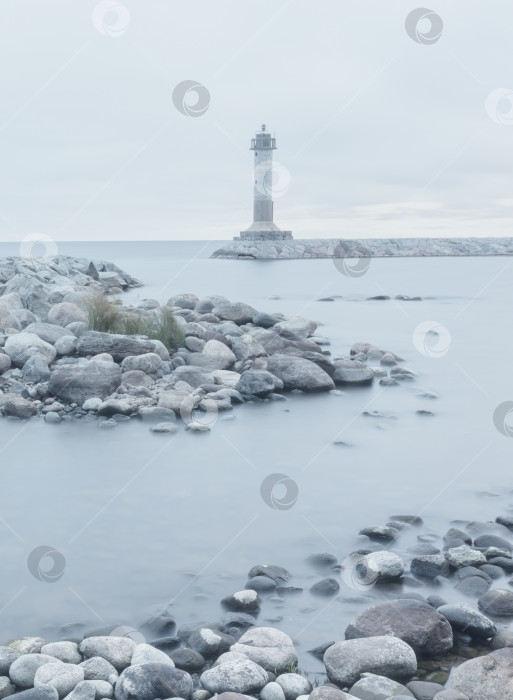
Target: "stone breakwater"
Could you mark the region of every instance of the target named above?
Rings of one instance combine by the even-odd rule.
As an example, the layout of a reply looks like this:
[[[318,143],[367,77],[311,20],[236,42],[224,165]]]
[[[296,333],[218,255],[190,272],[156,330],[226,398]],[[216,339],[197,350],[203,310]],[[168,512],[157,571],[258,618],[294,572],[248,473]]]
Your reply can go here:
[[[486,256],[513,255],[513,238],[413,238],[393,239],[300,239],[288,241],[234,241],[226,243],[212,254],[214,258],[257,259],[342,258],[365,257],[400,257],[449,256]]]
[[[114,427],[134,416],[149,422],[153,432],[173,433],[182,425],[194,431],[209,431],[219,413],[232,410],[233,405],[249,401],[283,400],[286,392],[338,391],[338,386],[371,384],[375,379],[388,386],[413,379],[413,373],[399,366],[400,357],[369,344],[357,343],[344,357],[330,357],[329,340],[316,334],[317,324],[312,320],[258,310],[242,302],[233,302],[219,295],[200,299],[192,293],[173,296],[163,307],[154,299],[143,299],[136,307],[120,307],[148,321],[161,319],[165,313],[171,313],[180,335],[180,347],[167,347],[159,338],[90,330],[90,294],[119,292],[139,283],[114,265],[58,256],[43,263],[11,258],[0,263],[0,409],[3,414],[17,420],[39,415],[49,423],[100,416],[100,427]]]
[[[392,515],[387,522],[364,527],[354,541],[357,548],[340,563],[331,552],[313,552],[305,559],[313,581],[309,592],[317,597],[322,608],[334,601],[332,640],[322,640],[308,653],[322,661],[325,671],[314,676],[298,667],[297,642],[283,630],[258,624],[259,617],[271,614],[277,602],[285,609],[289,596],[302,596],[303,588],[294,585],[294,576],[281,565],[259,564],[252,566],[240,590],[228,589],[219,604],[219,618],[210,621],[176,622],[167,604],[151,617],[142,617],[137,627],[113,625],[92,629],[79,622],[46,628],[44,635],[7,641],[0,648],[0,696],[18,695],[21,700],[95,700],[102,697],[118,700],[150,700],[180,698],[187,700],[358,700],[507,700],[513,698],[513,633],[509,627],[513,616],[513,591],[503,584],[513,571],[513,516],[498,515],[495,522],[461,522],[439,537],[416,515]],[[354,617],[343,631],[336,620],[340,597],[349,594],[376,601]],[[421,595],[422,587],[442,584],[453,589],[459,602],[449,603],[438,595]],[[406,548],[399,543],[406,535],[413,544]],[[414,586],[417,592],[403,592]]]

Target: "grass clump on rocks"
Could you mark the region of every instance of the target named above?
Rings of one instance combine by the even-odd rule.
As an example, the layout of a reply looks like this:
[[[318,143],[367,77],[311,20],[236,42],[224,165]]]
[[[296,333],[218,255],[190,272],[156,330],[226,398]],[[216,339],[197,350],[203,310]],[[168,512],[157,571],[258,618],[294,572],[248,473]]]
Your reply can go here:
[[[128,335],[147,336],[150,340],[160,340],[167,349],[176,349],[184,344],[185,337],[183,332],[170,309],[163,307],[149,313],[133,309],[125,309],[117,304],[112,302],[102,294],[92,296],[88,303],[89,329],[96,331]]]

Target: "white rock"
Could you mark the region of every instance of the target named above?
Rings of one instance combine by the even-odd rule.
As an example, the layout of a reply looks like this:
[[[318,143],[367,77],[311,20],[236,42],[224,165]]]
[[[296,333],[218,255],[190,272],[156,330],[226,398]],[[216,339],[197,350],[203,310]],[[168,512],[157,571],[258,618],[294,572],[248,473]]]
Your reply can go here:
[[[13,683],[22,688],[31,688],[34,684],[34,678],[37,670],[45,664],[60,665],[63,663],[54,657],[38,653],[27,653],[16,659],[11,665],[9,671],[9,675]]]
[[[29,358],[36,354],[41,355],[50,365],[55,358],[57,353],[54,347],[40,338],[34,333],[28,333],[22,332],[8,337],[4,347],[5,353],[10,357],[13,364],[17,367],[22,367]]]
[[[215,360],[218,365],[218,369],[224,370],[233,365],[236,360],[236,356],[228,346],[218,340],[212,339],[205,344],[202,353],[203,354]]]
[[[200,682],[205,689],[212,693],[234,692],[243,694],[247,693],[258,692],[267,684],[268,676],[266,671],[260,666],[246,658],[243,660],[229,660],[202,673],[200,677]]]
[[[166,664],[175,668],[175,664],[167,654],[151,645],[144,643],[136,645],[131,661],[131,666],[149,663],[155,663]]]
[[[99,656],[109,661],[119,672],[130,665],[132,656],[136,645],[134,641],[127,637],[100,636],[86,638],[82,641],[79,648],[82,654],[87,657]]]
[[[274,628],[266,627],[257,627],[249,630],[242,635],[238,641],[230,647],[231,651],[244,654],[248,658],[260,665],[268,671],[274,672],[297,665],[298,658],[291,638],[283,632]]]
[[[84,680],[84,674],[82,669],[79,665],[64,663],[46,664],[37,669],[34,679],[34,687],[38,687],[44,685],[49,685],[55,688],[59,694],[59,698],[63,698],[69,694],[75,687],[80,682]]]
[[[70,641],[62,641],[47,644],[42,647],[41,653],[54,657],[65,663],[78,664],[82,662],[82,656],[78,649],[78,644]]]
[[[83,410],[88,411],[97,411],[100,406],[103,403],[101,398],[89,398],[83,403],[82,408]]]

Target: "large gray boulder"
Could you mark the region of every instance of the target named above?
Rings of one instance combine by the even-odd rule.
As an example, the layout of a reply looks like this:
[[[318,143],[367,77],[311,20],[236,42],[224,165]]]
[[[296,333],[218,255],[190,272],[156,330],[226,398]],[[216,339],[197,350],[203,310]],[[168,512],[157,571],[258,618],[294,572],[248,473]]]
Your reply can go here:
[[[88,316],[80,307],[75,304],[67,302],[61,302],[52,306],[48,312],[48,321],[49,323],[64,327],[73,322],[88,322]]]
[[[38,322],[34,322],[25,327],[25,333],[33,333],[46,342],[54,345],[56,341],[60,338],[73,335],[71,331],[60,326],[49,323]]]
[[[25,363],[22,370],[23,376],[23,381],[31,383],[36,383],[49,380],[50,372],[47,361],[40,355],[36,354],[29,358]]]
[[[439,607],[437,611],[447,619],[455,631],[462,632],[476,638],[486,639],[493,636],[496,631],[495,624],[486,616],[465,603],[457,603],[453,604],[446,604]]]
[[[224,302],[213,307],[211,311],[216,316],[223,320],[232,321],[238,325],[242,325],[251,322],[256,310],[247,304],[240,302]]]
[[[115,687],[115,700],[154,700],[158,698],[183,698],[187,700],[191,696],[193,689],[192,678],[187,672],[174,668],[167,664],[151,663],[132,666],[123,671]]]
[[[222,306],[229,303],[228,299],[222,296],[216,295],[213,295],[201,298],[196,304],[194,308],[195,311],[201,314],[206,314],[211,312],[215,306]]]
[[[280,321],[273,326],[273,330],[277,332],[282,337],[288,340],[301,340],[305,339],[314,333],[318,325],[314,321],[297,316],[293,316],[281,321]]]
[[[99,398],[104,399],[114,392],[120,385],[122,380],[122,375],[120,367],[116,363],[94,359],[89,361],[82,361],[75,364],[57,366],[52,373],[48,385],[48,390],[50,394],[64,401],[81,405],[89,398]]]
[[[3,411],[5,415],[25,419],[37,414],[37,407],[30,401],[20,396],[12,395],[8,395],[3,404]]]
[[[46,664],[54,664],[63,665],[60,661],[54,657],[38,653],[27,653],[14,660],[9,669],[9,675],[13,683],[20,688],[31,688],[34,684],[34,680],[37,670],[42,666]]]
[[[203,355],[210,359],[213,363],[211,365],[213,369],[223,370],[227,369],[233,365],[237,358],[230,348],[226,344],[214,339],[210,339],[205,344],[202,351]]]
[[[154,341],[126,335],[105,333],[94,331],[88,331],[80,336],[76,349],[78,354],[82,356],[95,355],[103,353],[109,353],[113,358],[115,362],[120,362],[126,358],[132,356],[155,352],[155,346]]]
[[[506,589],[495,589],[485,593],[478,599],[478,605],[481,610],[488,615],[502,617],[509,617],[513,616],[513,591]]]
[[[236,658],[219,664],[201,674],[200,679],[201,685],[212,694],[226,692],[249,693],[255,693],[260,691],[268,682],[268,674],[262,667],[249,659],[245,658],[241,659]]]
[[[265,370],[247,370],[241,374],[238,382],[235,387],[241,394],[246,395],[265,396],[273,392],[282,390],[284,386],[282,380]]]
[[[268,358],[267,363],[267,370],[279,378],[283,383],[285,390],[292,390],[297,389],[305,391],[324,391],[333,389],[335,385],[331,377],[316,364],[306,359],[299,357],[281,354],[276,354]]]
[[[127,356],[121,363],[122,372],[135,371],[141,371],[150,375],[155,373],[162,367],[162,360],[160,356],[153,352],[132,356]]]
[[[24,366],[25,362],[31,357],[35,355],[39,355],[45,359],[48,365],[52,363],[56,356],[56,352],[53,346],[43,340],[37,334],[23,331],[24,332],[9,336],[4,347],[5,352],[10,358],[13,365],[20,368]]]
[[[274,672],[287,669],[297,664],[298,657],[291,638],[283,632],[274,628],[266,627],[256,627],[245,632],[236,643],[231,646],[230,651],[243,654],[249,659],[269,671]]]
[[[400,599],[375,605],[362,612],[346,629],[345,635],[348,640],[353,639],[386,635],[391,635],[406,642],[415,652],[425,656],[439,656],[449,651],[453,645],[453,635],[451,626],[446,618],[428,604],[414,599]]]
[[[232,338],[231,342],[232,346],[232,350],[238,361],[244,361],[254,359],[258,357],[263,357],[267,355],[265,348],[254,338],[249,333],[241,336]]]
[[[467,695],[472,700],[505,700],[513,697],[513,648],[505,648],[493,652],[487,655],[472,659],[453,669],[448,685],[450,689],[459,691]]]
[[[79,647],[80,652],[87,658],[98,656],[108,661],[117,671],[121,671],[130,665],[131,661],[136,645],[134,641],[127,637],[119,637],[118,636],[98,636],[88,637],[83,640]]]
[[[65,697],[75,688],[77,684],[84,680],[84,673],[82,668],[76,664],[62,663],[55,664],[46,664],[38,668],[35,674],[34,681],[34,685],[36,688],[40,686],[51,686],[56,689],[61,699]]]
[[[345,687],[351,686],[359,680],[362,673],[372,673],[386,676],[392,679],[402,681],[411,679],[417,670],[417,661],[415,653],[411,647],[403,641],[392,636],[378,636],[368,638],[354,639],[338,642],[329,647],[324,654],[323,660],[330,680],[340,686]]]
[[[374,375],[371,369],[362,362],[355,360],[339,360],[335,362],[335,369],[332,376],[334,381],[337,385],[366,385],[372,383]]]

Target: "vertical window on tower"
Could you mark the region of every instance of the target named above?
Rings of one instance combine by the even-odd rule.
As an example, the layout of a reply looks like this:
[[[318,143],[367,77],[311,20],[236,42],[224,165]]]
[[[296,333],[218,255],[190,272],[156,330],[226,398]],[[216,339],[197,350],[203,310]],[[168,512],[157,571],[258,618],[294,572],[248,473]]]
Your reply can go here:
[[[255,150],[255,158],[257,156],[257,152]]]

